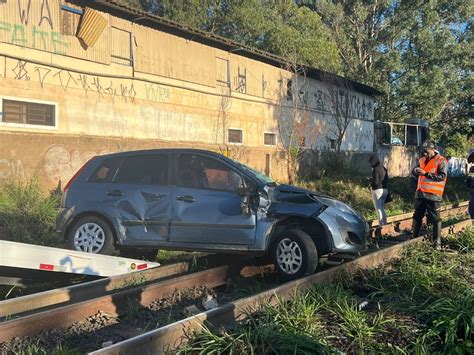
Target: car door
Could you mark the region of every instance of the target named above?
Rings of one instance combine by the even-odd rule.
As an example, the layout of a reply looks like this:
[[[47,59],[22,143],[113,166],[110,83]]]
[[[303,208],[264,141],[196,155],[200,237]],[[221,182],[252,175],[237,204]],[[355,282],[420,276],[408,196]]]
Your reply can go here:
[[[254,212],[247,214],[241,214],[241,198],[238,192],[242,179],[238,172],[228,165],[214,157],[202,154],[182,153],[178,155],[177,166],[177,180],[172,192],[172,212],[170,236],[170,241],[178,243],[193,243],[218,245],[220,244],[249,245],[254,244],[256,220]]]
[[[170,157],[168,153],[141,154],[126,157],[119,169],[112,183],[108,184],[108,188],[103,204],[103,209],[116,220],[118,220],[124,244],[138,244],[142,242],[159,241],[166,241],[169,235],[169,225],[171,214],[171,188],[169,184],[169,175]]]

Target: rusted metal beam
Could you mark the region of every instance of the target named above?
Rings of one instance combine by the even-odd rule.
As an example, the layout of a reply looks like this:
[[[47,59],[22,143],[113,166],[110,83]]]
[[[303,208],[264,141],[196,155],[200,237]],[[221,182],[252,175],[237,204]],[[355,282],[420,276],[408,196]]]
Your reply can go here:
[[[0,302],[0,318],[10,317],[16,315],[25,315],[36,311],[49,309],[52,307],[62,306],[102,296],[107,293],[117,289],[128,287],[134,284],[139,284],[183,273],[187,272],[189,267],[187,261],[175,264],[167,265],[130,274],[119,275],[112,277],[101,279],[61,288],[46,291],[24,296],[6,300]]]
[[[264,301],[274,304],[281,299],[291,299],[299,292],[310,289],[316,284],[333,281],[342,273],[350,273],[360,269],[373,268],[397,257],[403,248],[420,242],[423,238],[419,237],[390,247],[341,265],[289,283],[257,295],[226,304],[220,307],[174,323],[113,345],[96,351],[90,354],[113,355],[134,353],[143,355],[160,354],[174,351],[187,341],[186,335],[194,331],[201,331],[204,323],[216,328],[232,325],[245,318],[248,313],[255,311]],[[443,235],[460,231],[471,225],[470,219],[443,229]]]

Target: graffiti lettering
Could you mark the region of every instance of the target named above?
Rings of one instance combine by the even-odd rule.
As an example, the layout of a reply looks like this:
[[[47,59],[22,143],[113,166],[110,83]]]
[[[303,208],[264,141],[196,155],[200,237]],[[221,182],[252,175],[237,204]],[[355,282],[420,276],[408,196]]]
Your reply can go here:
[[[98,77],[94,77],[93,79],[92,86],[95,87],[97,94],[98,92],[99,97],[103,98],[104,97],[102,93],[104,92],[104,90],[100,83],[100,78]]]
[[[146,96],[147,100],[154,101],[167,101],[170,97],[170,92],[169,88],[166,88],[156,84],[145,84]]]
[[[31,7],[31,0],[28,0],[28,1],[26,9],[26,12],[24,8],[22,8],[22,1],[20,0],[18,0],[18,2],[19,16],[22,24],[27,25],[28,25],[30,9]]]
[[[89,86],[87,81],[88,81],[87,75],[81,74],[80,73],[78,78],[80,83],[82,87],[85,92],[86,97],[88,92],[90,90],[91,90],[90,86]]]
[[[47,51],[50,50],[54,53],[61,54],[65,54],[65,49],[69,48],[69,43],[66,41],[64,36],[54,31],[49,32],[47,31],[42,31],[36,26],[32,26],[31,33],[31,47]],[[7,32],[11,34],[9,42],[12,44],[23,46],[27,46],[30,44],[27,40],[26,27],[22,24],[12,24],[5,22],[0,22],[0,31]]]
[[[48,0],[43,0],[41,8],[41,18],[39,22],[38,26],[41,26],[42,21],[45,20],[48,22],[52,30],[54,29],[52,20],[51,13],[49,5]],[[45,10],[46,8],[46,12],[45,14]]]
[[[54,77],[58,76],[60,85],[63,89],[65,91],[68,89],[70,81],[72,80],[77,87],[77,82],[73,77],[69,71],[61,70],[52,76]],[[63,74],[64,72],[66,73],[65,75],[67,79],[63,78]]]
[[[41,87],[42,88],[43,88],[44,82],[47,76],[51,71],[51,69],[40,67],[36,67],[34,71],[38,73],[38,77]]]
[[[13,178],[24,178],[25,175],[22,161],[16,158],[16,151],[11,149],[10,154],[10,158],[4,159],[0,159],[0,180],[3,180]]]
[[[12,71],[15,75],[15,79],[20,80],[30,80],[27,69],[26,68],[26,62],[24,61],[19,60],[18,59],[17,64],[12,70]]]
[[[42,31],[41,31],[35,26],[33,26],[32,35],[32,47],[36,49],[48,50],[47,49],[47,40],[49,35],[48,32]],[[37,47],[37,35],[38,37],[39,35],[42,46]]]

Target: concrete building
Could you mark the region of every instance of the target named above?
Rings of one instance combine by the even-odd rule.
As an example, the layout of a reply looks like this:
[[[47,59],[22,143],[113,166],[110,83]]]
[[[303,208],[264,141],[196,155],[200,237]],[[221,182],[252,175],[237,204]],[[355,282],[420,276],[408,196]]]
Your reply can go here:
[[[170,21],[129,8],[112,1],[18,0],[0,0],[0,180],[28,176],[37,172],[47,186],[55,186],[59,180],[66,182],[82,164],[94,155],[114,151],[163,147],[198,147],[223,152],[281,180],[285,179],[283,139],[279,129],[283,113],[295,107],[302,116],[309,118],[311,134],[300,142],[306,147],[319,151],[334,149],[337,139],[335,113],[330,93],[336,93],[350,121],[340,150],[366,153],[374,150],[374,130],[373,115],[376,91],[368,86],[314,69],[308,69],[304,76],[292,73],[280,58],[201,31],[190,29]]]

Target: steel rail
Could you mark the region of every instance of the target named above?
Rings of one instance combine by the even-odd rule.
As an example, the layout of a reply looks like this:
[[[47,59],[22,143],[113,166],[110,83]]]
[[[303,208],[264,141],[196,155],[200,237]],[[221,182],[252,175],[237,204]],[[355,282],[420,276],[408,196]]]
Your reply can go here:
[[[152,280],[159,274],[163,277],[175,275],[187,269],[187,263],[180,263],[129,275],[123,275],[68,287],[0,302],[0,311],[7,315],[33,311],[38,307],[42,307],[39,312],[0,323],[0,342],[7,341],[13,338],[36,334],[44,330],[55,328],[64,328],[95,314],[100,310],[115,316],[125,315],[132,301],[137,307],[145,307],[157,299],[167,297],[177,290],[188,289],[197,286],[215,287],[225,285],[230,274],[235,274],[236,270],[232,265],[219,267],[200,272],[130,289],[114,292],[117,288],[121,288]],[[466,207],[450,206],[444,206],[443,214],[458,214],[465,211]],[[248,267],[241,272],[247,275],[254,275],[262,271],[260,267]],[[402,219],[400,223],[411,222],[411,213],[409,222]],[[356,262],[367,257],[363,257],[355,260]],[[58,309],[50,309],[59,305]],[[323,271],[318,274],[328,271]]]
[[[182,320],[157,329],[90,353],[96,355],[141,354],[141,355],[169,353],[174,351],[186,343],[188,334],[202,330],[205,323],[207,327],[218,329],[224,326],[230,326],[246,318],[248,314],[256,311],[262,303],[276,304],[281,299],[291,300],[299,292],[309,289],[317,284],[333,281],[342,273],[352,273],[360,269],[367,269],[379,266],[399,256],[403,248],[421,242],[422,237],[403,242],[367,255],[333,268],[290,282],[278,287],[253,296],[235,301],[214,309]],[[460,231],[471,225],[471,220],[466,220],[443,229],[443,235]]]
[[[13,316],[24,315],[34,311],[45,310],[47,307],[62,306],[102,296],[106,293],[138,283],[143,283],[187,272],[190,265],[186,262],[172,264],[128,274],[119,275],[78,284],[23,296],[5,300],[0,302],[0,319]]]

